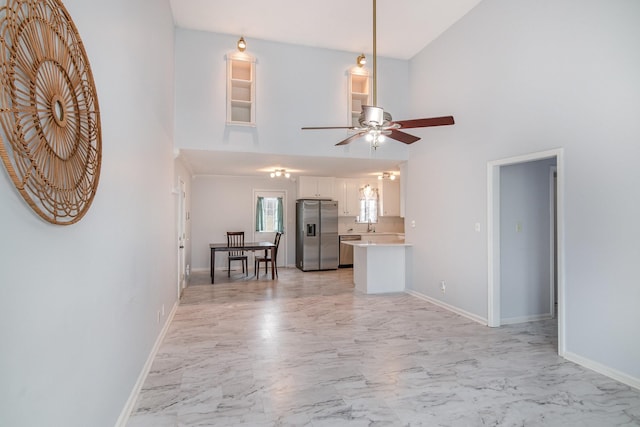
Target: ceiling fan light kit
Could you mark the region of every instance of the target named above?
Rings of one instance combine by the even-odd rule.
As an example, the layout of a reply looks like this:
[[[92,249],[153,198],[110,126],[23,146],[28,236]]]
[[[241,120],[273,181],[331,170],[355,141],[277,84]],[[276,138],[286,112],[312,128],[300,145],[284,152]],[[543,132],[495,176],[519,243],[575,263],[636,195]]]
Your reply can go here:
[[[406,144],[412,144],[421,138],[400,131],[401,128],[415,128],[451,125],[455,123],[453,116],[447,116],[407,120],[393,121],[391,114],[377,105],[377,71],[376,26],[376,0],[373,0],[373,54],[372,58],[373,74],[373,105],[361,105],[362,110],[358,122],[359,126],[304,127],[301,130],[338,129],[346,129],[355,133],[336,144],[335,146],[346,145],[356,139],[363,137],[370,143],[371,149],[376,150],[387,137]],[[357,66],[362,67],[367,60],[362,53],[357,59]]]

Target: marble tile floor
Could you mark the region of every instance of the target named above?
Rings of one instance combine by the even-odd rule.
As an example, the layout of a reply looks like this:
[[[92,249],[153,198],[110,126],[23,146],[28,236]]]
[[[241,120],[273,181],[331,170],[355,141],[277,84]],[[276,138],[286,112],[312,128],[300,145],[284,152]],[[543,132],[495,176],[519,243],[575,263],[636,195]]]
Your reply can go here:
[[[212,286],[206,273],[194,274],[148,376],[127,425],[131,427],[198,426],[606,426],[640,426],[640,391],[557,357],[557,328],[554,321],[542,321],[491,329],[407,294],[365,295],[353,289],[351,269],[303,273],[298,270],[280,268],[278,281],[234,274],[231,281],[219,272]]]

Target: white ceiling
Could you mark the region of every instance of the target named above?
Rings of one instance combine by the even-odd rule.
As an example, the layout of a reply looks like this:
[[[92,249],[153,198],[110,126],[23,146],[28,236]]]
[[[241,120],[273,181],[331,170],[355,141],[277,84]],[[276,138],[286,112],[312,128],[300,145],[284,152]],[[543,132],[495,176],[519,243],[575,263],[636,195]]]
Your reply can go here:
[[[293,0],[170,0],[175,22],[178,27],[236,35],[243,35],[250,46],[251,38],[354,52],[372,53],[373,48],[373,0],[327,0],[315,1]],[[482,0],[377,0],[377,55],[402,59],[410,59],[478,4]]]
[[[384,172],[399,172],[399,165],[402,160],[391,160],[371,158],[363,159],[338,157],[294,156],[275,154],[194,150],[187,150],[181,149],[178,154],[188,165],[194,175],[225,175],[248,176],[266,176],[275,169],[285,169],[291,173],[294,179],[299,175],[312,176],[330,176],[347,178],[354,177],[374,176]]]
[[[170,0],[176,26],[189,29],[244,36],[249,46],[252,38],[360,53],[372,54],[373,0],[331,0],[313,1],[291,0]],[[377,55],[402,59],[410,59],[478,4],[482,0],[377,0]],[[398,160],[299,157],[256,153],[210,152],[191,150],[181,150],[181,156],[190,166],[195,175],[237,175],[244,176],[264,174],[276,167],[291,169],[295,175],[341,176],[364,176],[386,171],[398,171]]]

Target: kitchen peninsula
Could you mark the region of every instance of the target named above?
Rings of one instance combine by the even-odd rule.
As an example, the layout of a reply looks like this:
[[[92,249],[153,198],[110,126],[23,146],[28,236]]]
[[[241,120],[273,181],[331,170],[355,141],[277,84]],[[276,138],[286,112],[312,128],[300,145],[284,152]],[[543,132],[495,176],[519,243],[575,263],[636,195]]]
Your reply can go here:
[[[412,245],[407,243],[375,243],[364,240],[344,242],[354,247],[353,268],[353,278],[356,289],[367,294],[401,292],[405,291],[407,272],[407,258]]]

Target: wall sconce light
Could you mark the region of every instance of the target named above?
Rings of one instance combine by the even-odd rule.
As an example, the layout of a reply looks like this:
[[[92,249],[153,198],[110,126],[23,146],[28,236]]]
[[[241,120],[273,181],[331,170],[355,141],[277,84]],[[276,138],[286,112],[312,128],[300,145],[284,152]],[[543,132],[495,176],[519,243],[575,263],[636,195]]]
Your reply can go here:
[[[271,178],[281,177],[288,178],[286,179],[290,178],[290,173],[284,169],[275,169],[274,172],[271,172],[270,175]]]
[[[396,177],[393,173],[387,172],[383,172],[382,174],[378,175],[378,180],[388,179],[393,181],[394,179],[395,181]]]
[[[241,36],[237,43],[237,47],[240,52],[244,52],[246,48],[246,43],[243,37]]]
[[[357,62],[356,62],[359,67],[363,67],[366,63],[367,62],[364,53],[357,57]]]

